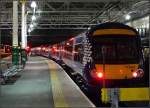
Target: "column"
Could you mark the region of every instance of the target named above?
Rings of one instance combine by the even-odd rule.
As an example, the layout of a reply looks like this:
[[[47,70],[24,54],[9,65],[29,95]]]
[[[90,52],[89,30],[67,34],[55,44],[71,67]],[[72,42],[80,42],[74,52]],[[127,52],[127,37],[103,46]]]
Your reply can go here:
[[[19,65],[19,56],[18,41],[18,1],[13,1],[13,31],[12,46],[12,61],[13,65]]]
[[[25,13],[26,15],[25,10],[25,0],[22,0],[22,23],[21,36],[21,61],[22,65],[25,65],[27,59],[27,55],[25,50],[26,46],[26,17]]]

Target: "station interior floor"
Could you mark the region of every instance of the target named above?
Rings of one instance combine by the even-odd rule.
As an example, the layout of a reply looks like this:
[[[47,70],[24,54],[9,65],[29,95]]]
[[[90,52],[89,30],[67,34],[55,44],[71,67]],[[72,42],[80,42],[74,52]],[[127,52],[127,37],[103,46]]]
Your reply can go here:
[[[36,56],[37,57],[30,57],[26,65],[24,70],[18,74],[18,76],[13,79],[13,81],[5,85],[1,85],[0,92],[0,108],[42,108],[63,107],[95,107],[93,103],[81,92],[79,88],[63,70],[60,66],[53,61],[45,58]]]

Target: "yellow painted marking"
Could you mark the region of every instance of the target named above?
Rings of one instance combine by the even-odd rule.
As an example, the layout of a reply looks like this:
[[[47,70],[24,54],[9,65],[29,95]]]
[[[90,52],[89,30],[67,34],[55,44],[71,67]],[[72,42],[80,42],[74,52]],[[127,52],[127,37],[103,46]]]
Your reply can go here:
[[[149,92],[149,88],[120,88],[120,101],[143,101],[141,100],[146,101],[150,100],[149,99],[149,94],[150,96]]]
[[[96,30],[93,34],[93,36],[106,35],[119,35],[117,36],[123,35],[127,35],[136,36],[136,34],[133,30],[123,29],[99,29],[101,30]]]
[[[55,64],[50,62],[46,60],[48,64],[50,71],[51,80],[52,88],[54,103],[55,107],[68,107],[68,106],[67,102],[64,96],[61,88],[62,88],[59,80],[57,75],[57,71],[54,69],[58,69],[57,68]]]
[[[150,88],[146,87],[144,88],[119,88],[119,101],[149,101],[150,100],[149,96],[150,98],[150,93],[149,92]],[[108,102],[109,101],[109,97],[108,90],[107,88],[102,88],[102,97],[101,98],[103,102]]]
[[[107,91],[107,88],[102,88],[101,91],[101,98],[102,102],[107,103],[109,99]]]

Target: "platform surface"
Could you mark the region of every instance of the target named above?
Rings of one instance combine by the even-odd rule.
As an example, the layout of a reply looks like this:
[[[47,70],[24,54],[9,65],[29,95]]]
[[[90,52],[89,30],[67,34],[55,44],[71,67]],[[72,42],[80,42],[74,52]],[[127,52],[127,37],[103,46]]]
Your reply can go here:
[[[0,90],[0,108],[44,108],[63,107],[94,107],[94,106],[88,99],[80,90],[77,86],[64,71],[61,67],[54,62],[45,58],[39,57],[30,57],[28,61],[24,71],[20,73],[20,77],[14,82],[6,85],[1,85]]]

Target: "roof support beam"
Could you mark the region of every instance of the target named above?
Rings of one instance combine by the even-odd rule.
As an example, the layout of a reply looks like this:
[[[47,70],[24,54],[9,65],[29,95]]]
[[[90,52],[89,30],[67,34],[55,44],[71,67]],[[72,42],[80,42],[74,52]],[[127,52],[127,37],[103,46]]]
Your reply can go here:
[[[56,11],[56,9],[52,7],[53,6],[48,3],[46,3],[46,5],[50,10],[55,11]]]
[[[56,2],[54,3],[58,2],[62,2],[60,3],[65,2],[69,2],[67,1],[72,2],[79,2],[83,3],[92,2],[93,3],[94,2],[99,3],[100,2],[104,3],[109,2],[117,2],[118,0],[41,0],[43,1],[39,0],[35,0],[38,2],[53,2],[51,3]],[[120,0],[122,2],[131,2],[136,0]],[[14,0],[1,0],[0,2],[11,2]],[[142,1],[140,0],[139,0],[137,1]],[[28,2],[30,2],[29,0]]]

